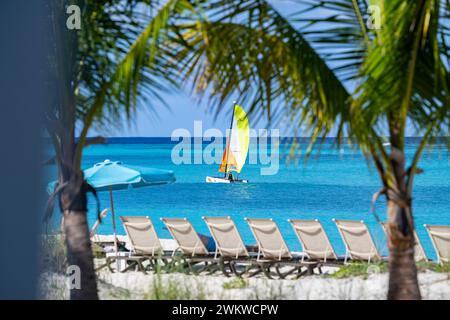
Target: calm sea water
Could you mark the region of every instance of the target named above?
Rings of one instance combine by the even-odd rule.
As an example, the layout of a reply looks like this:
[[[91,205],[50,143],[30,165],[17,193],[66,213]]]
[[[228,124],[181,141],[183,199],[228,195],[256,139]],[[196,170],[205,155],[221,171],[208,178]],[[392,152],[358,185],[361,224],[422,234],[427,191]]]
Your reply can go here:
[[[301,250],[301,247],[287,219],[292,218],[319,219],[323,224],[337,253],[344,254],[344,246],[331,218],[364,220],[368,224],[377,245],[383,254],[387,252],[384,235],[376,221],[369,211],[372,196],[380,187],[380,182],[374,167],[368,168],[368,164],[362,155],[346,146],[338,151],[330,140],[322,146],[319,158],[312,157],[305,165],[302,159],[296,165],[292,162],[288,164],[281,158],[279,171],[276,175],[261,176],[259,164],[246,165],[241,173],[241,177],[250,180],[249,184],[208,184],[204,182],[206,175],[217,175],[218,166],[204,164],[176,165],[171,162],[171,153],[174,145],[169,138],[122,138],[109,140],[110,144],[93,146],[85,149],[83,165],[86,168],[106,159],[121,161],[125,164],[145,166],[173,170],[177,180],[174,184],[114,192],[116,215],[143,215],[151,217],[161,238],[170,238],[168,231],[163,228],[160,217],[187,217],[198,232],[209,234],[208,229],[200,217],[229,215],[233,218],[245,242],[252,245],[255,241],[243,217],[274,218],[291,250]],[[450,224],[450,164],[449,155],[444,145],[438,145],[424,153],[420,166],[426,171],[416,177],[413,207],[418,234],[429,257],[435,258],[431,242],[422,224]],[[112,234],[112,223],[109,215],[99,228],[99,234]],[[406,150],[407,156],[410,160],[418,143],[411,138],[407,143]],[[386,218],[384,198],[377,203],[377,212],[382,219]],[[89,221],[92,225],[96,219],[94,201],[90,198],[90,210]],[[109,207],[109,198],[107,193],[99,193],[102,207]],[[118,234],[126,234],[117,218]],[[300,156],[306,149],[306,144],[302,144],[298,150]],[[281,144],[280,151],[287,145]]]

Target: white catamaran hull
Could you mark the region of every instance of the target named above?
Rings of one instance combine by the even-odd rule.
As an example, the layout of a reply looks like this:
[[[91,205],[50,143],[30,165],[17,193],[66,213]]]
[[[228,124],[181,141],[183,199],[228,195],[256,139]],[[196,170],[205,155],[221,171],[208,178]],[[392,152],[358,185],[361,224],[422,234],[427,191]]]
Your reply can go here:
[[[206,178],[206,182],[209,183],[248,183],[248,180],[230,180],[226,178],[216,177],[207,176]]]

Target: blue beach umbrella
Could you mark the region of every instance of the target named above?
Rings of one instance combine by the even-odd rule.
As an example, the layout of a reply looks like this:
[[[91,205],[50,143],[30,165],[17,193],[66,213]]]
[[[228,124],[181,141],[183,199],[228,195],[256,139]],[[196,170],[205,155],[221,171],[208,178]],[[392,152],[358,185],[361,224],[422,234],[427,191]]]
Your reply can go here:
[[[172,171],[145,167],[129,166],[125,166],[119,161],[104,160],[103,162],[97,163],[94,166],[84,170],[84,176],[88,183],[98,191],[107,191],[143,187],[154,185],[166,184],[174,182],[175,178]]]
[[[111,210],[115,245],[115,249],[117,250],[115,216],[112,190],[117,190],[150,186],[165,184],[175,182],[175,177],[172,171],[145,167],[129,166],[125,166],[119,161],[104,160],[103,162],[97,163],[92,167],[84,170],[84,177],[89,184],[98,191],[109,191],[110,195]]]
[[[98,191],[109,191],[110,197],[112,220],[115,246],[115,250],[117,251],[116,228],[113,195],[113,190],[118,190],[143,187],[166,184],[175,182],[175,177],[173,171],[145,167],[131,166],[125,166],[119,161],[104,160],[103,162],[97,163],[94,166],[84,170],[84,177],[91,186]],[[57,181],[50,183],[48,189],[53,190],[56,184]]]

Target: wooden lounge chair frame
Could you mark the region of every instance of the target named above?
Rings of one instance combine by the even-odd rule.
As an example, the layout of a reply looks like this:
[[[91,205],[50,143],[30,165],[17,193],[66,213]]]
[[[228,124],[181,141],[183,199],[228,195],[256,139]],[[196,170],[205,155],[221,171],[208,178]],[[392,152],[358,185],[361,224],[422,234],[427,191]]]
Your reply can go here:
[[[320,263],[316,261],[304,261],[303,257],[294,257],[285,242],[283,237],[280,232],[278,227],[272,219],[261,219],[245,218],[250,227],[251,231],[257,242],[258,246],[258,254],[256,260],[262,264],[263,272],[269,279],[278,278],[283,279],[292,274],[296,274],[296,278],[306,275],[310,275],[314,274],[314,270],[317,268],[320,274],[322,272]],[[258,234],[258,229],[262,230],[260,226],[257,226],[253,223],[258,222],[272,222],[274,231],[277,235],[280,246],[280,250],[273,250],[265,248]],[[284,272],[280,269],[284,267],[292,267],[287,271]],[[273,255],[278,252],[278,257]]]
[[[161,218],[173,238],[178,243],[178,248],[174,250],[172,256],[174,261],[178,261],[179,266],[183,269],[195,274],[198,274],[202,272],[207,272],[208,274],[212,274],[220,270],[225,274],[228,272],[222,259],[219,259],[207,250],[191,223],[185,218]],[[191,232],[194,237],[196,237],[196,241],[193,247],[186,246],[180,242],[180,238],[178,237],[177,232],[182,232],[179,227],[184,227]],[[183,222],[180,224],[174,224],[174,222]],[[203,266],[199,265],[203,264]]]
[[[202,217],[210,232],[215,242],[216,246],[214,257],[222,259],[224,264],[227,264],[229,268],[236,276],[241,277],[245,276],[252,277],[262,272],[263,272],[263,263],[256,261],[255,256],[249,252],[243,241],[235,224],[229,215],[225,217]],[[229,228],[230,236],[237,245],[236,247],[224,247],[220,233],[225,228]],[[223,273],[228,277],[230,273]]]

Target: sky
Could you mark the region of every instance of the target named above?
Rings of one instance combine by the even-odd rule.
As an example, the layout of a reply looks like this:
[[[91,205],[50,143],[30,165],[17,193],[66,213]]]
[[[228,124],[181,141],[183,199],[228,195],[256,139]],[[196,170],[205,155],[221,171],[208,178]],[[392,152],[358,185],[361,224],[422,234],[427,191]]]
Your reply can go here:
[[[182,128],[187,129],[193,133],[194,121],[202,121],[204,129],[213,128],[217,128],[223,131],[229,126],[231,115],[229,112],[219,114],[217,121],[214,121],[214,115],[207,112],[207,107],[206,103],[198,103],[194,97],[190,97],[189,93],[163,93],[162,96],[168,106],[167,108],[163,103],[157,102],[153,103],[153,112],[149,110],[150,106],[140,105],[137,109],[132,121],[129,123],[124,119],[120,128],[115,128],[106,132],[103,128],[102,131],[91,130],[90,136],[102,135],[109,137],[169,137],[175,129]]]
[[[112,127],[108,130],[102,129],[97,130],[94,128],[90,130],[89,136],[95,136],[99,135],[107,137],[169,137],[175,129],[184,128],[193,133],[194,121],[202,121],[203,130],[210,128],[216,128],[224,132],[229,126],[231,118],[232,102],[229,107],[225,106],[227,110],[216,115],[208,111],[207,98],[200,104],[187,90],[184,92],[177,92],[161,93],[163,99],[169,107],[158,101],[152,102],[153,113],[149,109],[150,107],[142,104],[138,106],[132,121],[130,122],[124,119],[117,127]],[[296,12],[299,7],[298,2],[287,0],[273,0],[270,1],[281,14],[287,15],[293,11],[294,7]],[[261,120],[257,125],[250,123],[251,127],[255,129],[263,128],[267,126],[267,122]],[[407,133],[413,134],[412,128],[408,128]],[[154,115],[158,115],[157,119]]]

